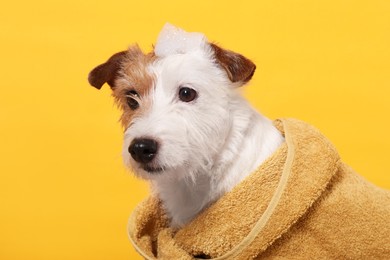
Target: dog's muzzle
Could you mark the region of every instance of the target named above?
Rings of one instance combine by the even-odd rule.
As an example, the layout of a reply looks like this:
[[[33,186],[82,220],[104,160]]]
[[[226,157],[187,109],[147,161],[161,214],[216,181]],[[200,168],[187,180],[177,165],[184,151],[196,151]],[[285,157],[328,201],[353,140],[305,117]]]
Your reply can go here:
[[[156,155],[158,150],[158,143],[154,140],[144,138],[146,139],[134,139],[131,143],[128,149],[129,152],[134,160],[140,163],[144,164],[148,163],[152,161]]]

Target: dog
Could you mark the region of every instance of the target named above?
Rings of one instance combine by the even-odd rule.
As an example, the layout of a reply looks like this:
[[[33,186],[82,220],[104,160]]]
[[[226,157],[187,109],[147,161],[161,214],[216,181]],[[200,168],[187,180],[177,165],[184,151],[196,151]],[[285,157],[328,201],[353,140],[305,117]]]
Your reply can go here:
[[[248,83],[254,74],[256,67],[252,61],[240,54],[222,48],[216,44],[209,42],[202,33],[189,33],[168,23],[161,32],[154,48],[150,53],[144,54],[136,44],[127,50],[115,54],[104,63],[91,70],[88,78],[91,85],[100,89],[105,82],[111,87],[115,99],[122,111],[121,122],[125,130],[123,152],[124,163],[138,176],[146,180],[150,181],[153,193],[160,198],[173,227],[180,227],[188,223],[204,209],[234,187],[252,172],[284,142],[284,138],[268,119],[254,110],[246,100],[242,97],[238,88]]]
[[[237,259],[291,259],[388,259],[390,254],[390,192],[379,188],[366,181],[342,161],[335,148],[317,129],[296,119],[278,119],[273,122],[253,109],[240,93],[240,87],[248,83],[254,74],[256,67],[250,59],[212,43],[201,33],[190,33],[168,24],[162,30],[152,51],[146,54],[136,45],[116,54],[90,72],[89,83],[99,89],[106,83],[111,87],[113,95],[122,112],[121,120],[124,130],[123,158],[125,163],[135,174],[151,183],[152,195],[141,203],[134,211],[129,220],[129,237],[136,250],[146,259],[192,259],[196,258]]]

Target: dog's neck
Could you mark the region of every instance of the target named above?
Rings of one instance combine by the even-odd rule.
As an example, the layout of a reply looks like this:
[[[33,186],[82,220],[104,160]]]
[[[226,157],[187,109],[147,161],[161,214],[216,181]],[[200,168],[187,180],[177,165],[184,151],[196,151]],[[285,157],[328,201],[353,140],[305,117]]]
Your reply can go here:
[[[167,213],[171,220],[171,227],[179,227],[184,225],[190,221],[205,208],[229,191],[262,164],[280,145],[285,140],[280,133],[273,125],[271,121],[258,113],[243,99],[237,97],[231,104],[231,128],[223,147],[221,151],[215,159],[213,165],[206,170],[204,168],[195,174],[195,178],[190,181],[186,179],[173,179],[162,178],[157,180],[152,183],[153,189],[156,194],[160,198]],[[184,168],[179,171],[187,170]]]

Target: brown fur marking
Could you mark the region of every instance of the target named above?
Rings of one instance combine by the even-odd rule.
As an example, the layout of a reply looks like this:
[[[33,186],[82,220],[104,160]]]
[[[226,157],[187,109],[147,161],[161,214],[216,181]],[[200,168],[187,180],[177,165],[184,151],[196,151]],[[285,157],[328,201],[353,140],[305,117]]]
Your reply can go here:
[[[107,82],[112,88],[116,76],[121,67],[121,64],[123,59],[126,55],[127,51],[124,51],[117,53],[112,56],[104,63],[98,66],[91,71],[88,76],[88,80],[91,85],[98,89],[102,89],[100,88]]]
[[[153,52],[145,55],[139,47],[138,44],[130,47],[126,53],[126,55],[122,61],[121,67],[118,76],[115,80],[113,90],[113,95],[119,107],[122,109],[123,113],[121,117],[121,122],[124,128],[128,127],[133,117],[142,115],[150,107],[151,101],[147,98],[150,91],[154,86],[154,78],[147,69],[148,65],[155,60],[155,56]],[[139,94],[139,108],[133,111],[129,107],[127,103],[127,93],[132,90],[135,91]]]
[[[247,82],[251,79],[254,74],[256,67],[253,62],[242,55],[222,48],[211,42],[210,45],[214,51],[216,59],[221,66],[227,72],[229,79],[233,82],[242,82],[243,84]]]

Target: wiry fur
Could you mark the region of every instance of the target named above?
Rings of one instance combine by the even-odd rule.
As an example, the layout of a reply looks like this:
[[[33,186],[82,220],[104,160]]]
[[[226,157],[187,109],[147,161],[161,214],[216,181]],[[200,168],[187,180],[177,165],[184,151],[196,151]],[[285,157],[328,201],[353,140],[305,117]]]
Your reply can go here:
[[[139,176],[151,182],[152,190],[161,200],[174,228],[186,224],[202,210],[231,189],[261,164],[266,158],[272,154],[283,141],[283,138],[270,121],[258,113],[241,97],[236,88],[250,79],[254,71],[245,72],[244,78],[234,75],[238,80],[234,81],[216,55],[216,51],[223,51],[215,45],[204,42],[197,47],[183,53],[171,53],[162,57],[157,57],[153,54],[142,56],[132,60],[127,57],[134,57],[134,47],[130,49],[126,59],[122,63],[122,68],[117,74],[113,88],[116,99],[124,111],[122,118],[122,122],[126,128],[123,149],[124,162]],[[152,167],[164,169],[156,174],[146,171],[129,154],[128,149],[133,139],[146,137],[157,140],[159,147],[158,153],[151,163]],[[133,112],[126,106],[125,91],[135,88],[139,94],[139,109]],[[195,89],[198,95],[193,102],[182,102],[178,97],[179,88],[185,86]],[[127,69],[137,63],[135,69]],[[241,55],[237,60],[245,61]],[[238,67],[242,71],[240,63]]]

